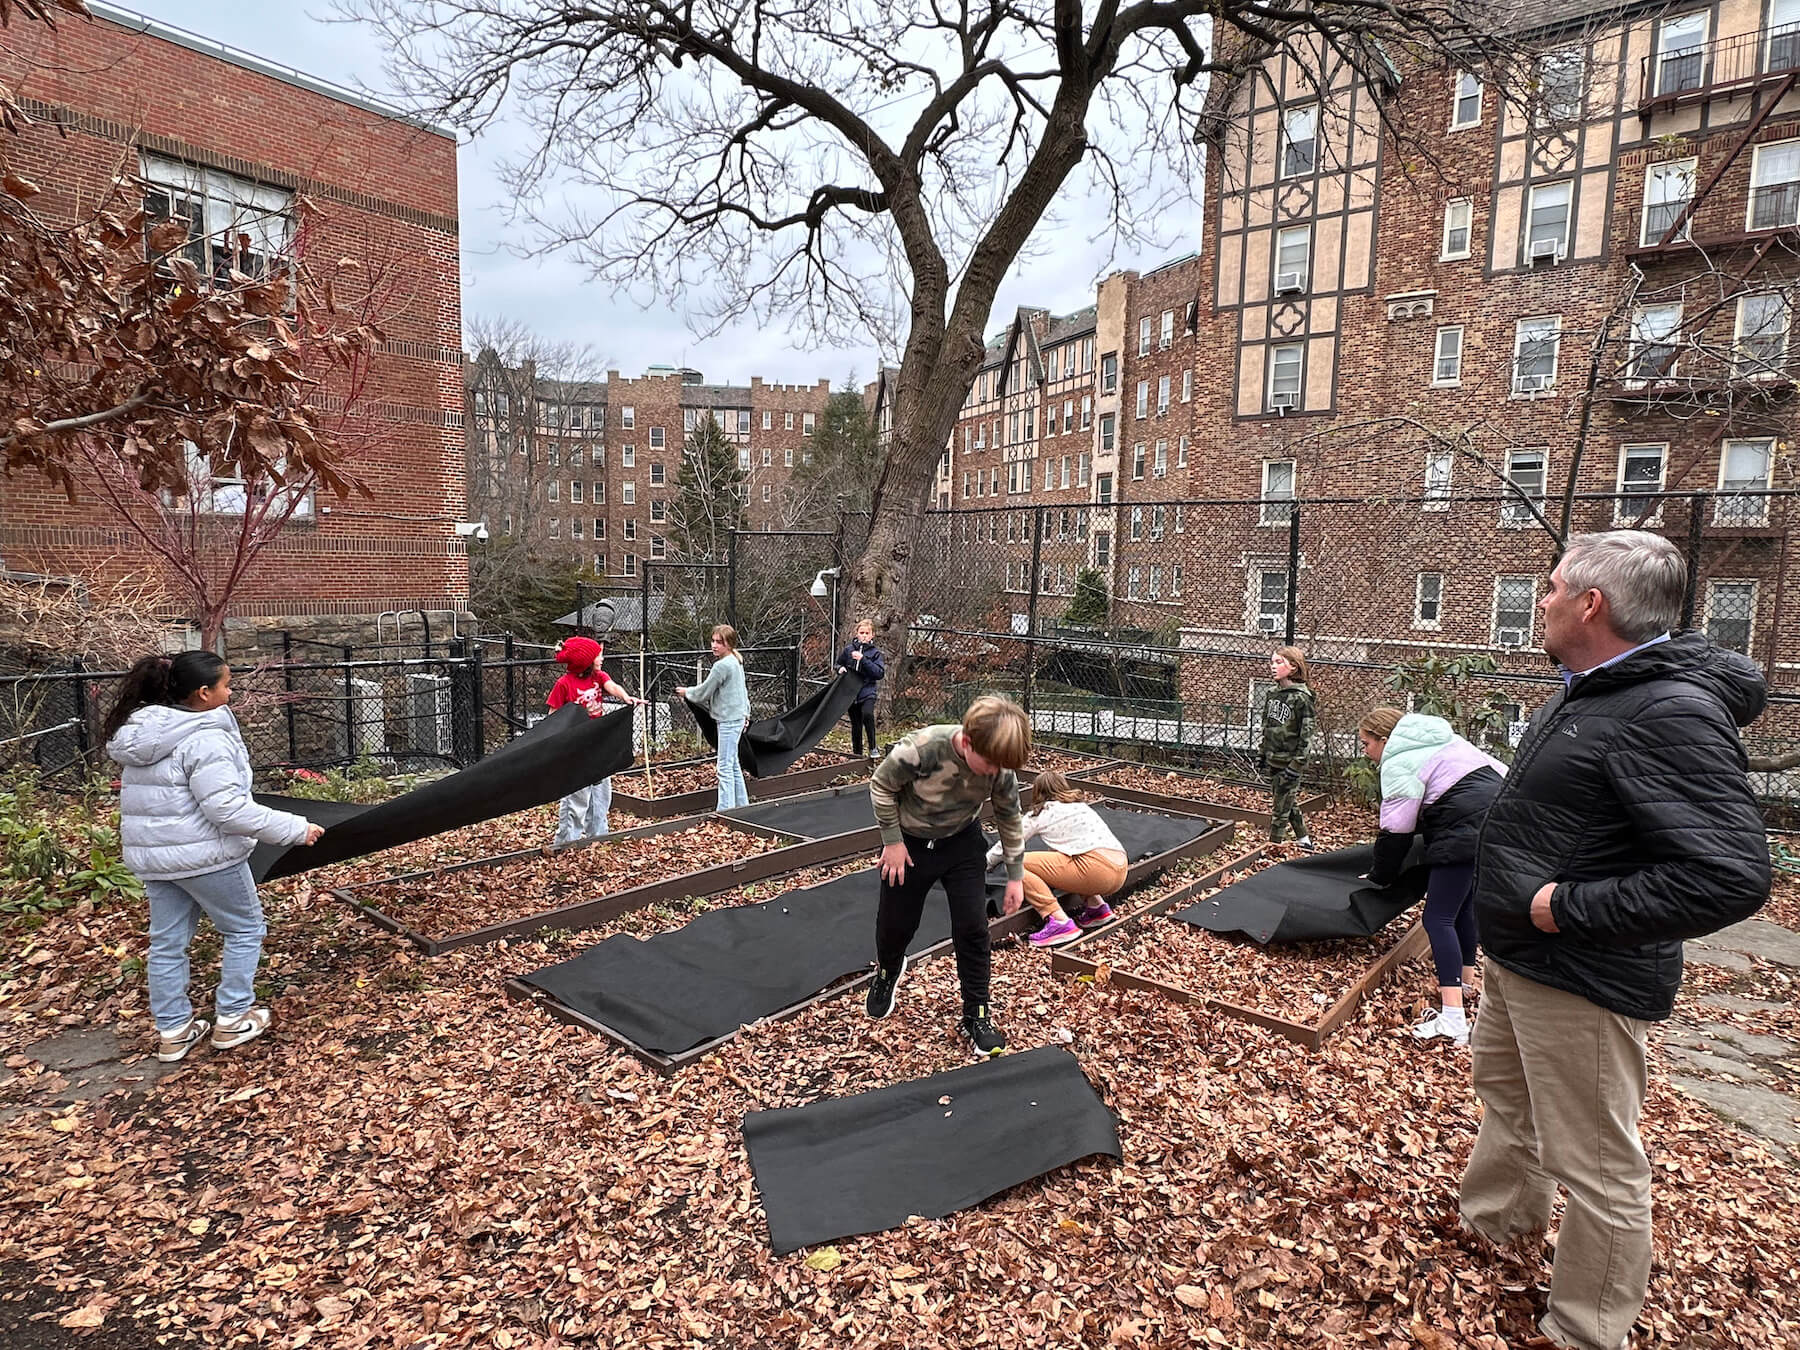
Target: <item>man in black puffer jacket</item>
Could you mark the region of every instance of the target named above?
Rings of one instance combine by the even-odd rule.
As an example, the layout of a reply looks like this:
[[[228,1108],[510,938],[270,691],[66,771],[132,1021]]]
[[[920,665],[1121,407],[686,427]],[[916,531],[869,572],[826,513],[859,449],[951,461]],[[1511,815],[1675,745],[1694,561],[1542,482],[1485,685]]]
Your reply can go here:
[[[1543,602],[1545,651],[1563,667],[1566,686],[1535,715],[1482,827],[1473,905],[1487,962],[1485,1000],[1473,1034],[1473,1081],[1486,1109],[1461,1190],[1463,1220],[1490,1241],[1506,1244],[1546,1229],[1557,1183],[1569,1193],[1542,1332],[1559,1345],[1605,1350],[1623,1345],[1644,1299],[1650,1262],[1650,1171],[1636,1130],[1646,1082],[1645,1038],[1649,1022],[1668,1017],[1682,974],[1682,943],[1752,915],[1768,898],[1772,875],[1764,826],[1745,777],[1745,757],[1737,730],[1764,707],[1764,684],[1756,665],[1692,632],[1677,635],[1686,568],[1673,544],[1647,532],[1622,530],[1571,539]]]

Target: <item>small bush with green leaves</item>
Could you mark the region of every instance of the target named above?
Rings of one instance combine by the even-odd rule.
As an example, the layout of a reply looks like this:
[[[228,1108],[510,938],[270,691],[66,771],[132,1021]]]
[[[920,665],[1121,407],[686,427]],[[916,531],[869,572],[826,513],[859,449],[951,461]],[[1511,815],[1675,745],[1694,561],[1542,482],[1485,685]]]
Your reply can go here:
[[[116,811],[108,779],[94,778],[83,782],[73,796],[49,791],[32,771],[20,771],[0,780],[0,916],[37,920],[88,901],[100,906],[120,898],[141,898],[144,886],[122,861]]]

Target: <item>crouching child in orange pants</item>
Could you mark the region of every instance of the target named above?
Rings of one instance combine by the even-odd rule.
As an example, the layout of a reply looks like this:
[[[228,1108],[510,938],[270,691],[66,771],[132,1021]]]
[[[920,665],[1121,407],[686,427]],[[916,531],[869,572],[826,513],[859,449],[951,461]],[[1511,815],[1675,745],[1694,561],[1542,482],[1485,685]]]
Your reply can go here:
[[[1024,897],[1045,922],[1029,940],[1034,946],[1049,947],[1075,940],[1083,929],[1106,922],[1113,916],[1106,897],[1124,886],[1128,869],[1128,855],[1102,818],[1071,785],[1063,772],[1048,769],[1034,780],[1033,810],[1022,821],[1026,839],[1038,834],[1050,849],[1024,854]],[[1054,894],[1057,890],[1080,897],[1081,905],[1073,915],[1066,913]],[[1001,849],[997,845],[988,854],[989,867],[999,860]]]

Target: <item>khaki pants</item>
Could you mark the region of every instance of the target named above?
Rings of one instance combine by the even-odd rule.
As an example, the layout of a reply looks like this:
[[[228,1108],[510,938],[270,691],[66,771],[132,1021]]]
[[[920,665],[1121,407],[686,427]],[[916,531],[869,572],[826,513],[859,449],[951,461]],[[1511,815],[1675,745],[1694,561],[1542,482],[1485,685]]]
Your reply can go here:
[[[1109,850],[1095,850],[1077,855],[1066,855],[1055,851],[1029,852],[1024,857],[1024,886],[1026,899],[1040,916],[1050,916],[1060,908],[1052,890],[1059,890],[1076,895],[1107,896],[1123,886],[1127,875],[1127,867],[1121,856]]]
[[[1651,1258],[1651,1172],[1636,1130],[1646,1088],[1646,1022],[1609,1012],[1586,999],[1531,981],[1488,960],[1482,1002],[1472,1039],[1473,1081],[1486,1112],[1461,1187],[1461,1215],[1472,1228],[1499,1245],[1543,1232],[1549,1223],[1555,1188],[1559,1182],[1569,1196],[1556,1247],[1551,1291],[1542,1329],[1554,1339],[1582,1350],[1613,1350],[1624,1342],[1645,1298]]]

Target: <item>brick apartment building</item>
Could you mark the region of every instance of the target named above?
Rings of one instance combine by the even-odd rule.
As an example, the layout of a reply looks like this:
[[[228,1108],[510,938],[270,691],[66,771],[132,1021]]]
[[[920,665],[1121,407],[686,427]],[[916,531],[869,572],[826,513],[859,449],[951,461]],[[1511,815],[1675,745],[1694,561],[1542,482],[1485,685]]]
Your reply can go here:
[[[452,135],[299,72],[96,2],[93,21],[66,15],[53,31],[33,22],[12,25],[0,70],[37,124],[16,142],[20,171],[44,189],[36,207],[64,219],[98,198],[119,166],[144,178],[152,212],[188,217],[198,238],[254,212],[256,237],[273,253],[289,244],[295,200],[304,196],[316,208],[318,256],[359,258],[396,276],[392,301],[379,317],[385,334],[364,397],[380,432],[349,464],[373,495],[341,501],[321,493],[304,504],[267,550],[232,605],[234,642],[244,641],[243,620],[273,621],[309,632],[363,634],[384,610],[465,610],[468,596],[468,550],[453,528],[464,514],[456,140]],[[11,570],[96,579],[110,569],[142,567],[143,551],[133,536],[90,499],[71,503],[36,481],[9,480],[0,509],[0,555]],[[212,508],[229,518],[234,498],[229,484],[215,484]]]
[[[1764,663],[1776,685],[1795,683],[1797,627],[1776,628],[1789,539],[1786,503],[1755,494],[1795,485],[1787,449],[1796,427],[1790,334],[1800,205],[1800,14],[1737,4],[1679,14],[1666,4],[1528,6],[1526,37],[1540,50],[1530,107],[1505,102],[1473,71],[1410,71],[1385,98],[1403,124],[1422,129],[1444,172],[1423,186],[1373,112],[1374,93],[1339,75],[1322,98],[1302,67],[1325,69],[1314,54],[1292,50],[1265,64],[1260,77],[1213,93],[1226,130],[1213,155],[1196,340],[1216,375],[1196,405],[1190,495],[1263,497],[1258,518],[1207,538],[1214,566],[1189,572],[1183,645],[1203,647],[1246,628],[1284,629],[1289,581],[1287,498],[1396,499],[1378,519],[1351,508],[1306,508],[1299,534],[1304,593],[1330,600],[1297,617],[1317,648],[1379,666],[1420,647],[1510,649],[1509,668],[1542,672],[1540,582],[1550,559],[1549,540],[1520,501],[1460,505],[1451,498],[1512,484],[1552,511],[1566,489],[1608,497],[1575,504],[1576,530],[1638,524],[1702,543],[1696,622]],[[1248,666],[1195,698],[1241,698]],[[1693,522],[1687,501],[1656,493],[1716,492]]]
[[[1201,254],[1103,279],[1093,308],[1063,320],[1026,308],[994,339],[938,473],[937,503],[996,511],[958,526],[1002,580],[1013,631],[1023,632],[1033,558],[1040,627],[1067,608],[1072,570],[1086,564],[1107,576],[1115,628],[1153,633],[1184,651],[1181,696],[1190,705],[1247,710],[1265,682],[1267,651],[1293,623],[1313,651],[1367,676],[1349,698],[1375,697],[1381,672],[1421,650],[1503,650],[1506,672],[1544,675],[1538,602],[1551,540],[1521,501],[1490,500],[1514,485],[1552,516],[1573,480],[1576,530],[1637,523],[1701,545],[1695,622],[1762,662],[1776,688],[1800,685],[1800,625],[1781,624],[1792,535],[1787,501],[1757,494],[1794,487],[1795,365],[1789,342],[1800,233],[1800,7],[1727,6],[1680,15],[1663,5],[1534,5],[1530,38],[1543,49],[1532,109],[1505,104],[1475,71],[1414,70],[1381,95],[1401,124],[1417,128],[1442,175],[1422,174],[1375,117],[1371,93],[1339,75],[1318,94],[1318,56],[1296,48],[1211,98],[1221,136],[1210,152]],[[1075,368],[1050,357],[1063,337],[1078,337]],[[1695,521],[1685,494],[1710,493]],[[1063,503],[1076,511],[1063,542]]]
[[[507,368],[489,351],[477,354],[466,366],[470,417],[467,446],[469,512],[485,522],[492,540],[525,539],[534,555],[588,566],[599,578],[636,578],[641,560],[660,561],[670,556],[668,525],[685,436],[709,415],[736,449],[743,485],[747,529],[776,530],[792,526],[802,506],[791,480],[811,458],[813,439],[831,393],[828,379],[812,385],[769,384],[754,376],[748,385],[707,384],[699,371],[654,366],[637,379],[609,370],[604,381],[572,383],[539,378],[533,368]]]

